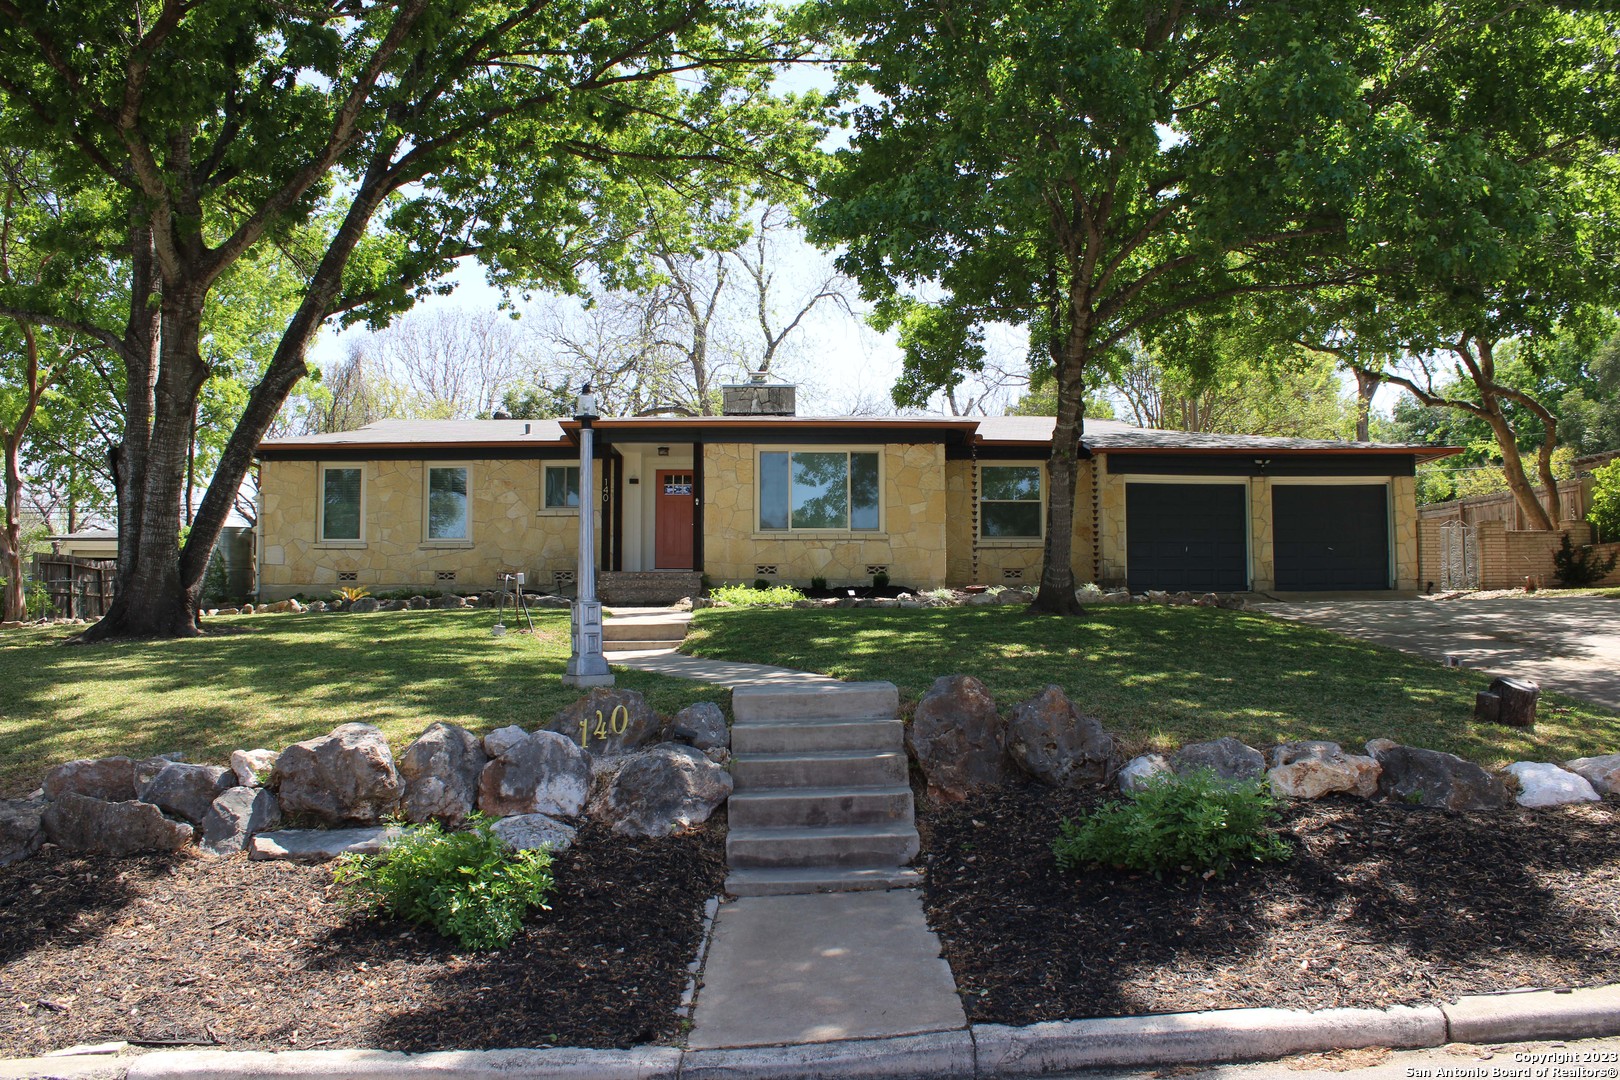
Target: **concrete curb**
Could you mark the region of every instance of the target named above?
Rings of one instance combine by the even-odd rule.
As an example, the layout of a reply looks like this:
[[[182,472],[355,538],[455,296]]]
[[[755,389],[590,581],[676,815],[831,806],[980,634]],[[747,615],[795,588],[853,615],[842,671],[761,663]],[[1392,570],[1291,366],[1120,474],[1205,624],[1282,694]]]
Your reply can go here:
[[[267,1052],[163,1051],[129,1059],[125,1080],[301,1080],[306,1077],[358,1080],[499,1080],[520,1077],[542,1080],[909,1080],[925,1077],[1026,1077],[1088,1069],[1265,1060],[1299,1053],[1378,1046],[1411,1050],[1460,1043],[1493,1044],[1620,1035],[1620,985],[1568,991],[1538,991],[1467,997],[1443,1006],[1305,1011],[1258,1009],[1053,1022],[1020,1027],[989,1025],[909,1036],[783,1046],[686,1051],[670,1046],[618,1051],[564,1048],[411,1054],[361,1050]],[[1,1076],[72,1075],[73,1059],[6,1060]]]

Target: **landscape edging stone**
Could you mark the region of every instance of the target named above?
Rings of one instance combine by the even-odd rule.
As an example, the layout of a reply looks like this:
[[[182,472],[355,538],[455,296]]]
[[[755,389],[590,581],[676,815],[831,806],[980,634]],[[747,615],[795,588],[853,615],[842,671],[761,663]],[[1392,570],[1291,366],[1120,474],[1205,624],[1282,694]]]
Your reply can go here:
[[[836,1077],[840,1080],[930,1080],[941,1077],[965,1077],[977,1075],[977,1065],[973,1036],[968,1028],[911,1035],[746,1048],[687,1050],[681,1062],[681,1080],[797,1080],[808,1077]]]
[[[161,1051],[132,1060],[124,1080],[239,1080],[256,1077],[295,1078],[310,1077],[325,1080],[393,1080],[403,1075],[459,1080],[498,1080],[519,1077],[535,1080],[678,1080],[682,1052],[673,1046],[621,1050],[562,1048],[430,1052],[419,1054],[373,1050],[292,1051]]]
[[[1620,1034],[1620,984],[1572,990],[1515,992],[1459,998],[1457,1002],[1440,1006],[1447,1019],[1449,1041],[1477,1043],[1596,1037]]]

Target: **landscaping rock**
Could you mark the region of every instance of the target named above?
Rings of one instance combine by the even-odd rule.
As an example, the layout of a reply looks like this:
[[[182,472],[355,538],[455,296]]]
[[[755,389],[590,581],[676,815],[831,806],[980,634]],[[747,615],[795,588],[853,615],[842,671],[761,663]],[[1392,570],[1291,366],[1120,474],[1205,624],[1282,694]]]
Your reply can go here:
[[[4,866],[28,857],[38,850],[44,840],[42,813],[45,804],[42,799],[0,800],[0,866]]]
[[[47,839],[68,851],[105,853],[116,855],[179,850],[191,842],[194,836],[192,826],[165,818],[157,805],[136,801],[108,801],[65,791],[60,797],[46,806],[42,814],[42,824]]]
[[[460,609],[469,606],[466,598],[458,594],[447,594],[443,597],[442,606],[446,609]]]
[[[729,773],[693,748],[668,742],[628,758],[615,776],[602,806],[606,819],[612,822],[613,831],[628,836],[657,838],[701,824],[730,796],[734,786]]]
[[[1026,605],[1034,601],[1034,594],[1026,592],[1022,590],[1008,589],[996,595],[996,603],[1003,605]]]
[[[1504,808],[1511,804],[1512,799],[1502,782],[1477,765],[1451,754],[1401,745],[1385,738],[1368,742],[1367,751],[1382,767],[1377,796],[1387,799],[1398,799],[1420,805],[1460,811]]]
[[[1158,778],[1174,774],[1167,759],[1160,754],[1154,753],[1135,757],[1121,769],[1116,778],[1119,790],[1128,793],[1141,790]]]
[[[1601,756],[1580,758],[1565,762],[1564,767],[1582,776],[1593,786],[1596,791],[1605,795],[1620,795],[1620,753]]]
[[[195,825],[201,823],[216,798],[234,785],[235,775],[231,769],[217,766],[169,762],[150,781],[140,788],[139,799],[157,806],[170,815],[180,817]]]
[[[929,793],[936,799],[958,802],[975,792],[1004,783],[1012,766],[1004,745],[1005,727],[988,690],[980,680],[963,674],[937,678],[916,707],[912,723],[906,729],[907,748],[928,780]]]
[[[1552,764],[1521,761],[1508,765],[1507,772],[1514,776],[1521,788],[1515,800],[1522,806],[1535,808],[1555,806],[1576,802],[1595,802],[1601,799],[1592,785],[1583,777]]]
[[[236,786],[230,788],[215,799],[202,821],[201,849],[208,854],[229,855],[242,851],[255,834],[278,827],[282,818],[276,797],[264,787]]]
[[[555,715],[547,729],[562,735],[596,756],[623,754],[635,751],[658,736],[662,726],[660,718],[641,694],[635,691],[599,687]]]
[[[233,750],[230,760],[238,785],[251,787],[262,786],[263,780],[269,778],[279,755],[277,751],[262,748],[251,750]]]
[[[385,738],[375,726],[358,723],[343,724],[329,735],[294,744],[282,752],[275,765],[273,779],[284,815],[309,815],[326,824],[375,823],[397,811],[402,786]]]
[[[1170,760],[1171,767],[1178,775],[1205,769],[1212,771],[1218,779],[1229,781],[1244,781],[1257,778],[1265,772],[1265,758],[1260,752],[1229,736],[1217,740],[1188,744],[1175,753]]]
[[[247,847],[250,861],[288,861],[298,863],[318,863],[330,861],[344,854],[375,855],[386,851],[405,831],[397,826],[373,826],[324,830],[318,829],[283,830],[262,833],[253,837]]]
[[[347,610],[351,613],[360,614],[377,612],[380,608],[380,601],[373,597],[363,597],[349,603]]]
[[[45,799],[54,801],[69,793],[109,801],[134,801],[137,796],[134,762],[128,757],[115,756],[97,759],[81,759],[67,762],[53,768],[46,774],[43,785]]]
[[[1104,783],[1108,777],[1113,751],[1113,740],[1097,719],[1081,714],[1057,685],[1048,685],[1038,697],[1013,707],[1004,736],[1007,754],[1016,765],[1045,782],[1060,787],[1075,787],[1089,783]]]
[[[555,853],[568,850],[573,844],[577,834],[577,828],[543,814],[530,814],[502,818],[494,823],[493,831],[511,851],[533,850],[544,847]]]
[[[529,738],[529,733],[519,726],[513,725],[491,731],[484,737],[483,746],[486,753],[491,758],[504,756],[509,751]]]
[[[439,722],[431,726],[407,748],[399,760],[398,769],[405,786],[400,809],[408,821],[420,823],[433,818],[451,825],[461,825],[474,810],[482,772],[489,759],[481,738],[457,725]]]
[[[582,809],[589,791],[591,773],[589,755],[573,741],[554,731],[538,731],[516,743],[504,745],[503,753],[494,756],[482,770],[479,786],[478,808],[487,814],[501,817],[539,813],[562,817],[575,817]]]
[[[1277,796],[1298,799],[1317,799],[1331,793],[1346,792],[1368,799],[1376,794],[1381,766],[1370,756],[1346,754],[1338,743],[1326,741],[1303,741],[1281,744],[1272,753],[1272,767],[1267,774],[1273,791]]]
[[[730,734],[723,711],[713,702],[698,702],[679,711],[674,717],[670,727],[671,736],[700,750],[706,751],[711,749],[729,747],[730,743]]]

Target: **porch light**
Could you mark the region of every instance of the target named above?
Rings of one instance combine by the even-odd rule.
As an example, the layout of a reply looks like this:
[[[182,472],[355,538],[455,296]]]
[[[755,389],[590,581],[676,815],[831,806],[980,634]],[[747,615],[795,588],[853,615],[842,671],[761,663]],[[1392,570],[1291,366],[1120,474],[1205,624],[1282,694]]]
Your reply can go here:
[[[571,635],[571,653],[562,680],[564,685],[586,687],[614,685],[614,678],[602,653],[603,630],[601,605],[596,596],[595,536],[595,509],[593,465],[593,422],[597,417],[595,396],[589,382],[582,386],[577,404],[578,412],[575,418],[580,426],[579,503],[579,538],[575,601],[572,606]]]

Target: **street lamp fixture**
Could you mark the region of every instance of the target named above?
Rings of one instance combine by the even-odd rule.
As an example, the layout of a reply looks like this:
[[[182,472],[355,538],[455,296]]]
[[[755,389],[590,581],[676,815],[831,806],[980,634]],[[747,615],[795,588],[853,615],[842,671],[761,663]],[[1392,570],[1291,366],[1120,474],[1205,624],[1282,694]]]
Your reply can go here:
[[[584,383],[578,399],[576,419],[580,426],[579,502],[579,537],[576,598],[572,607],[571,652],[562,680],[564,685],[583,687],[612,686],[615,680],[602,653],[603,633],[602,607],[596,595],[595,525],[594,514],[597,503],[593,470],[593,423],[597,416],[596,399],[590,383]]]

